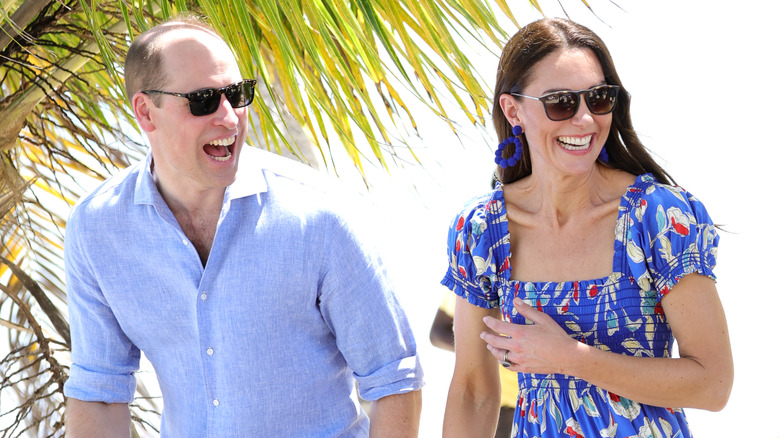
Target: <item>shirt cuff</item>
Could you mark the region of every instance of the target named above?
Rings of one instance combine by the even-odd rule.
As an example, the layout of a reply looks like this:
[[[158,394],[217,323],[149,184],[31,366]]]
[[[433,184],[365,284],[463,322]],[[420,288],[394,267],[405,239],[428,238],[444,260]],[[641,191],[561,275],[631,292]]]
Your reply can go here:
[[[68,379],[65,384],[64,391],[66,397],[91,402],[118,403],[129,403],[133,401],[136,387],[136,379],[134,373],[122,375],[112,375],[91,371],[77,365],[73,364],[70,369],[70,374]]]
[[[423,373],[417,356],[415,355],[391,363],[366,376],[357,376],[358,387],[361,398],[367,401],[374,401],[387,396],[415,391],[421,389],[424,384],[423,379]]]

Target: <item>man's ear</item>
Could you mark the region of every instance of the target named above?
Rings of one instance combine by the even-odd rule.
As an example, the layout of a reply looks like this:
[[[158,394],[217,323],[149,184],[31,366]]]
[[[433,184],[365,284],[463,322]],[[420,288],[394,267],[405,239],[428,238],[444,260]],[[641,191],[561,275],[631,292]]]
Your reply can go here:
[[[137,121],[142,130],[149,132],[156,130],[154,112],[152,111],[156,108],[151,98],[147,95],[140,92],[134,94],[131,101],[134,113]]]
[[[522,108],[516,98],[508,94],[500,94],[499,101],[503,114],[511,126],[522,126]]]

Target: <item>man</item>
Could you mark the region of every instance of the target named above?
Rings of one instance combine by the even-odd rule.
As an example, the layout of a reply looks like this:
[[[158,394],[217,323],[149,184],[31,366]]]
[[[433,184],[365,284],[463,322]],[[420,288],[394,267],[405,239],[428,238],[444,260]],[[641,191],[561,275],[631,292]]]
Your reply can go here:
[[[226,43],[203,23],[190,19],[179,19],[157,26],[139,36],[129,50],[125,67],[126,85],[139,126],[146,132],[152,150],[147,159],[107,181],[73,208],[66,232],[66,265],[74,363],[64,390],[68,399],[67,428],[72,436],[129,436],[130,422],[128,403],[132,401],[141,350],[155,367],[163,398],[162,436],[268,437],[367,436],[410,436],[418,435],[422,377],[413,337],[379,261],[361,242],[328,197],[313,184],[296,180],[304,166],[243,146],[247,134],[248,110],[255,82],[242,80],[236,60]],[[363,398],[373,402],[370,422],[356,400],[355,378]]]

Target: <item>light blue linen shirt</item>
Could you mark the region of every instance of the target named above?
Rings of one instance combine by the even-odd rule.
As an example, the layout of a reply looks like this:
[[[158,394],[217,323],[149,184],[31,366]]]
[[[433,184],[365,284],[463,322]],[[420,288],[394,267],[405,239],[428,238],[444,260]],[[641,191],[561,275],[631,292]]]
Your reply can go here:
[[[163,397],[162,436],[183,437],[303,437],[368,436],[368,419],[356,400],[355,379],[363,399],[373,400],[422,388],[422,374],[411,329],[379,258],[362,241],[337,207],[338,203],[322,190],[311,169],[274,155],[245,146],[236,180],[226,191],[210,255],[205,267],[155,186],[150,170],[151,157],[108,180],[74,207],[66,228],[66,266],[73,363],[65,389],[66,396],[82,400],[127,403],[133,400],[141,350],[154,366]]]

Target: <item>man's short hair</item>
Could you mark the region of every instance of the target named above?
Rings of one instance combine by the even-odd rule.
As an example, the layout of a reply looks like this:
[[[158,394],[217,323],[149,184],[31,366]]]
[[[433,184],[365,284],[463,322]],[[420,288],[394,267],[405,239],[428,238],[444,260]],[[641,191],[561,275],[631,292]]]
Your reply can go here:
[[[159,90],[164,88],[171,81],[164,69],[162,48],[163,36],[172,31],[187,29],[202,31],[222,39],[213,28],[201,18],[193,15],[179,15],[155,26],[140,35],[133,41],[128,50],[124,68],[125,85],[127,96],[131,99],[134,94],[142,90],[154,89]],[[159,106],[160,94],[150,95],[155,105]]]

